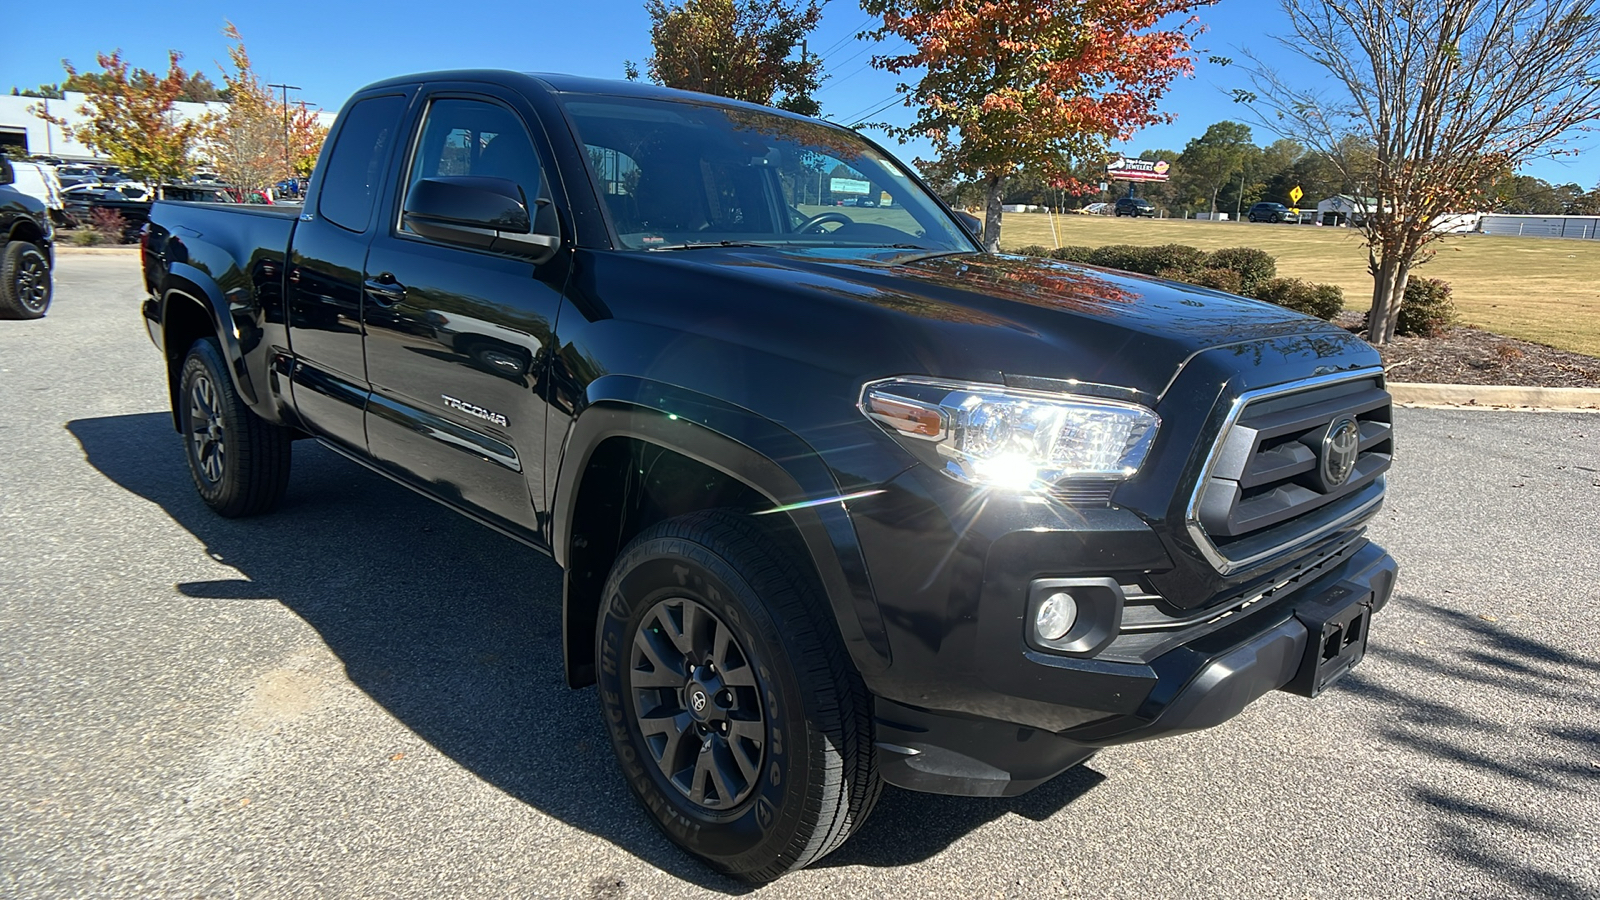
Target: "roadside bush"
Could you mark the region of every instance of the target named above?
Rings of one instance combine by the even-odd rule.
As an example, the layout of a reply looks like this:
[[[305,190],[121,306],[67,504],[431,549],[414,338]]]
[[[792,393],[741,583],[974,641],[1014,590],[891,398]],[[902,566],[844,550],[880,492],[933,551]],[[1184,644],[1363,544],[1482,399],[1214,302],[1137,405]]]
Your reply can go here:
[[[1258,286],[1276,276],[1276,261],[1272,255],[1255,248],[1240,247],[1223,249],[1212,252],[1205,260],[1206,268],[1226,269],[1239,273],[1241,293],[1253,297]]]
[[[1069,245],[1052,250],[1049,255],[1054,259],[1078,263],[1088,264],[1093,251],[1090,247],[1078,245]]]
[[[1435,337],[1458,322],[1458,315],[1453,302],[1451,287],[1444,280],[1412,277],[1408,281],[1397,321],[1396,334]]]
[[[1149,265],[1152,258],[1151,248],[1121,244],[1100,246],[1091,251],[1088,262],[1094,265],[1154,276],[1160,269]]]
[[[1189,280],[1189,276],[1199,273],[1207,264],[1207,256],[1205,252],[1191,246],[1176,244],[1170,244],[1145,248],[1142,263],[1146,268],[1138,271],[1147,271],[1152,274],[1165,272],[1182,273],[1176,280]]]
[[[92,228],[79,228],[71,233],[71,242],[74,246],[85,247],[97,246],[105,242],[100,233]]]
[[[1187,280],[1199,286],[1234,294],[1242,294],[1242,279],[1238,272],[1231,269],[1219,268],[1204,268],[1190,276]]]
[[[1331,321],[1343,308],[1343,298],[1342,289],[1335,285],[1313,284],[1295,278],[1271,278],[1256,284],[1251,296],[1296,311]]]
[[[103,242],[113,244],[120,244],[124,242],[128,229],[128,225],[121,213],[115,210],[101,207],[95,207],[91,209],[90,221],[90,228],[100,235]]]
[[[1050,255],[1052,249],[1041,245],[1028,245],[1014,249],[1012,253],[1016,255],[1031,257],[1046,257]]]

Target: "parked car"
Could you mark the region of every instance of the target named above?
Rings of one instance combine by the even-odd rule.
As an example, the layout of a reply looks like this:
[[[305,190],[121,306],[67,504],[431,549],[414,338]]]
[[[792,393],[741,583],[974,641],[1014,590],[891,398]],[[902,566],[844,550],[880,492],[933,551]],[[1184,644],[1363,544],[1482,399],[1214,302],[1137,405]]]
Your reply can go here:
[[[1262,222],[1281,223],[1290,218],[1289,208],[1283,204],[1274,202],[1259,202],[1252,205],[1247,212],[1247,219],[1251,222]]]
[[[50,305],[53,292],[54,230],[47,207],[43,202],[16,189],[14,163],[0,156],[0,318],[17,319],[36,319],[45,315]]]
[[[144,319],[169,385],[173,423],[200,499],[222,517],[266,513],[285,495],[296,438],[306,437],[554,558],[564,571],[561,624],[566,682],[596,690],[607,739],[642,810],[671,839],[725,873],[765,881],[822,858],[864,823],[883,785],[984,798],[1021,795],[1107,747],[1219,725],[1274,689],[1314,697],[1363,659],[1372,618],[1393,592],[1396,564],[1365,532],[1381,506],[1392,447],[1390,401],[1378,352],[1348,330],[1277,306],[1172,282],[1046,260],[988,254],[913,173],[867,137],[831,123],[700,93],[556,75],[459,71],[394,78],[357,91],[335,120],[304,208],[156,202],[143,243]],[[871,211],[804,203],[788,173],[845,166],[894,202]],[[594,184],[593,152],[624,160],[637,178]],[[408,551],[451,566],[453,550],[413,531]],[[1207,766],[1238,765],[1224,749]]]
[[[81,165],[64,165],[57,167],[56,172],[58,179],[63,187],[70,187],[81,184],[98,184],[101,180],[99,174],[89,167]]]
[[[53,222],[59,226],[67,225],[67,219],[61,185],[53,167],[36,161],[12,161],[14,188],[44,203]]]
[[[1156,208],[1147,200],[1140,197],[1122,197],[1115,200],[1114,216],[1145,217],[1156,217]]]

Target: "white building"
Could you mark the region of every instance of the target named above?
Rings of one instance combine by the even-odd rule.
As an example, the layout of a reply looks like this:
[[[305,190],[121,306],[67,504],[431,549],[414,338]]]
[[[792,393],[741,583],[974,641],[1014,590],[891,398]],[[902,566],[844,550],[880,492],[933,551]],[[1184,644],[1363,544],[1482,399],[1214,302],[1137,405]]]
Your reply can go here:
[[[67,92],[66,99],[53,99],[0,95],[0,143],[18,147],[33,155],[46,155],[75,160],[93,160],[101,157],[90,149],[68,138],[60,126],[48,122],[29,111],[29,107],[37,107],[74,125],[86,120],[77,110],[86,103],[86,95],[76,92]],[[176,114],[184,120],[195,120],[212,111],[225,111],[228,105],[221,103],[200,103],[180,102],[175,104]]]

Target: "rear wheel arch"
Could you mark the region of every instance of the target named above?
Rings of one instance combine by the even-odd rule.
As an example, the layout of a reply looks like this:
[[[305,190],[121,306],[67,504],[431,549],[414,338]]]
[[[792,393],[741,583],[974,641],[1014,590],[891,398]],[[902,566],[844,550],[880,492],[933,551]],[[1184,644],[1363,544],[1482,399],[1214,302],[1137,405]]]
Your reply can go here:
[[[194,341],[202,337],[215,337],[223,353],[234,388],[249,406],[255,407],[258,397],[244,364],[243,355],[226,303],[181,270],[190,267],[174,265],[165,275],[162,291],[161,321],[165,356],[168,364],[169,384],[175,402],[178,375],[185,357]]]

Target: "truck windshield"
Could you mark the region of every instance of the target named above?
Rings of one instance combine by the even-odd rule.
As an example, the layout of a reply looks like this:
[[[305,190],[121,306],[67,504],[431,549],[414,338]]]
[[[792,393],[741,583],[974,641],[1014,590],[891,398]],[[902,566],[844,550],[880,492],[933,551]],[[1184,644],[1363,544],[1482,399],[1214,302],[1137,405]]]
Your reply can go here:
[[[621,247],[647,251],[733,244],[798,248],[890,248],[943,252],[976,250],[957,224],[893,160],[850,131],[819,122],[716,104],[583,94],[565,96],[564,104],[579,131]]]

